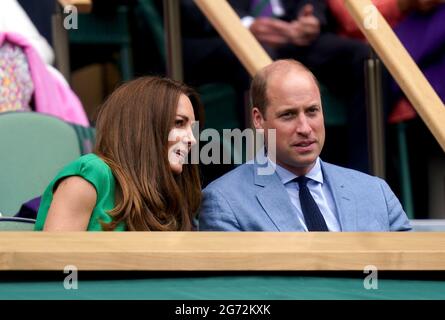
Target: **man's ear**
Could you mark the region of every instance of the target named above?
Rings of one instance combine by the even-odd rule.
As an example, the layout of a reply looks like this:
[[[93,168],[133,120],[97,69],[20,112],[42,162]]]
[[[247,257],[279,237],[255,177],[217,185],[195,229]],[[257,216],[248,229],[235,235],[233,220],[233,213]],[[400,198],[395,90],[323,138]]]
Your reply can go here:
[[[264,129],[263,125],[264,121],[264,118],[261,112],[257,107],[253,107],[252,110],[252,118],[253,124],[256,129]]]

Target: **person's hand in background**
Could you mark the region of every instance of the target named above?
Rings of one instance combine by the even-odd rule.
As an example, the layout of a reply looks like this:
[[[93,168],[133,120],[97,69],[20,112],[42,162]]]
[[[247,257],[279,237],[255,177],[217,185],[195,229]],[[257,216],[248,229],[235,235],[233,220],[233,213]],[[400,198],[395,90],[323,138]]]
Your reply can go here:
[[[259,42],[260,42],[271,47],[277,47],[282,46],[289,43],[290,34],[291,28],[290,23],[277,19],[266,17],[260,17],[255,20],[249,28]]]
[[[320,32],[320,22],[317,17],[313,15],[314,10],[313,6],[307,3],[300,11],[296,19],[291,24],[291,42],[298,46],[305,46],[309,45],[319,36]]]

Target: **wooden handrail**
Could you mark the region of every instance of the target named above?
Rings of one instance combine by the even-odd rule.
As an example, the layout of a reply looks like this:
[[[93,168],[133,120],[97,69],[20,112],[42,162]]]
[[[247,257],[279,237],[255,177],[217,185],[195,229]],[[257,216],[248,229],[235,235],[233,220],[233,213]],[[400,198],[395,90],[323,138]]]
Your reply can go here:
[[[245,28],[242,24],[239,17],[229,4],[227,1],[203,0],[194,0],[195,2],[212,24],[235,54],[243,65],[252,76],[259,70],[272,62],[272,60],[250,31]]]
[[[65,7],[69,5],[71,5],[77,8],[78,11],[82,13],[87,13],[91,12],[92,8],[92,0],[58,0],[59,4],[63,7]]]
[[[374,265],[379,270],[445,270],[445,233],[294,233],[262,232],[250,233],[208,232],[132,232],[114,233],[101,232],[65,233],[32,232],[0,232],[0,270],[63,270],[66,265],[74,265],[80,270],[128,270],[165,271],[169,270],[184,271],[234,271],[238,270],[283,271],[308,271],[355,270],[362,271],[367,265]]]
[[[357,24],[369,42],[399,85],[420,116],[441,146],[445,152],[445,108],[443,103],[393,31],[381,14],[375,8],[370,0],[344,0],[347,8]],[[365,21],[374,25],[370,28],[365,28]],[[370,16],[370,8],[376,10],[372,10],[374,16]]]

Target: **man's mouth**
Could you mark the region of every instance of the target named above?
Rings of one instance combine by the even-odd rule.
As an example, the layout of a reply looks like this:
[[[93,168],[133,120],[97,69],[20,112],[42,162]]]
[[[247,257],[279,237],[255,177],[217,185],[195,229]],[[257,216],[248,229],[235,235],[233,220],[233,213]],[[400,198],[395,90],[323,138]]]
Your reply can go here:
[[[302,141],[298,143],[294,144],[294,146],[299,147],[307,147],[311,145],[317,141],[314,140],[308,140],[306,141]]]

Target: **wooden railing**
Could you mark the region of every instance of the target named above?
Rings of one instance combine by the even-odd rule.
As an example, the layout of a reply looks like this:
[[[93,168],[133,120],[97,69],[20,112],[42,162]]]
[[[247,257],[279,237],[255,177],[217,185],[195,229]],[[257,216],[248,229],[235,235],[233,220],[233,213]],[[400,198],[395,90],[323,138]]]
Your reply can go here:
[[[237,270],[286,271],[352,270],[363,271],[366,266],[373,265],[379,270],[445,270],[445,233],[282,233],[258,232],[254,233],[204,232],[134,232],[112,233],[105,232],[61,233],[37,232],[0,232],[0,270],[63,270],[66,265],[74,265],[79,270],[127,270],[164,271],[170,270],[183,271],[233,271]]]
[[[259,70],[272,62],[270,57],[249,30],[248,30],[242,25],[239,17],[226,0],[194,0],[197,5],[205,15],[228,45],[235,54],[246,69],[252,76]]]
[[[376,9],[371,11],[373,15],[371,18],[369,8],[373,6],[370,0],[344,0],[347,7],[357,24],[394,78],[397,82],[420,116],[441,146],[445,152],[445,108],[443,103],[418,67],[381,14]],[[368,28],[365,27],[365,21],[368,21],[373,20]]]
[[[78,11],[82,13],[87,13],[91,12],[92,8],[92,0],[58,0],[58,1],[62,7],[67,7],[65,6],[71,5],[77,8]]]

